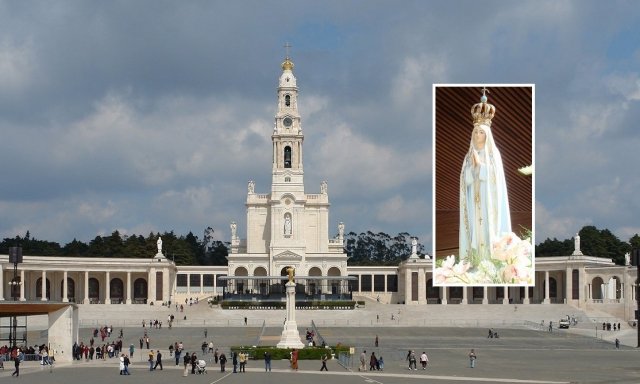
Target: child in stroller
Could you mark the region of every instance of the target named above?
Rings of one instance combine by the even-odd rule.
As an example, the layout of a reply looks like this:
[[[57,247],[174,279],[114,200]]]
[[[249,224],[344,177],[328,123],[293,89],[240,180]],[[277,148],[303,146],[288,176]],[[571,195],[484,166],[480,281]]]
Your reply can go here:
[[[197,369],[196,373],[199,374],[206,374],[206,361],[204,360],[198,360],[197,365]]]

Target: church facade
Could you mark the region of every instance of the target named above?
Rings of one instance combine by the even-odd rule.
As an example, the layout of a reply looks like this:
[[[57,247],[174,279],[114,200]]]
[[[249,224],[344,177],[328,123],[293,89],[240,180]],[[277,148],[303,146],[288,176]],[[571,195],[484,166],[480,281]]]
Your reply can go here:
[[[298,105],[298,89],[293,70],[293,62],[287,57],[283,63],[278,85],[275,122],[272,134],[272,178],[270,187],[260,194],[253,180],[248,183],[246,201],[246,239],[241,239],[235,222],[231,223],[231,243],[227,266],[177,266],[162,255],[160,240],[157,255],[147,259],[82,258],[26,256],[15,268],[8,255],[0,255],[0,301],[74,302],[88,309],[93,305],[165,305],[191,298],[204,298],[222,295],[223,288],[237,292],[260,293],[266,288],[262,282],[285,276],[287,268],[293,267],[308,289],[314,283],[313,294],[331,294],[344,289],[344,283],[355,297],[367,297],[384,303],[427,306],[434,305],[548,305],[566,303],[581,309],[597,309],[623,320],[633,320],[635,315],[637,276],[635,267],[614,265],[610,260],[582,255],[578,243],[572,255],[535,259],[535,285],[530,287],[487,286],[469,287],[433,287],[433,260],[413,254],[398,266],[348,266],[344,247],[344,223],[337,223],[338,237],[330,238],[329,197],[327,182],[322,182],[317,193],[306,193],[304,184],[303,149],[304,135]]]
[[[231,222],[231,247],[228,259],[227,276],[250,277],[285,276],[287,267],[294,267],[297,276],[330,277],[347,276],[347,256],[343,249],[344,233],[344,223],[338,223],[338,238],[329,238],[329,199],[327,182],[323,181],[320,186],[320,193],[306,193],[304,181],[303,145],[304,137],[301,118],[298,108],[298,87],[293,71],[294,63],[287,57],[283,63],[277,91],[277,105],[272,140],[272,179],[270,189],[267,193],[257,193],[254,181],[248,183],[246,202],[247,215],[246,219],[247,225],[246,239],[239,239],[235,222]],[[241,285],[235,288],[240,291],[253,291],[258,289],[251,280],[235,279]]]

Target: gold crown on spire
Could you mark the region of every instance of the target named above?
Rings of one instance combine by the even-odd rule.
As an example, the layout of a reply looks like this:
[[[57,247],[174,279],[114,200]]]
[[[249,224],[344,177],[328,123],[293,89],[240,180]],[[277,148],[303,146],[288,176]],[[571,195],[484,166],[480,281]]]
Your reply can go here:
[[[282,69],[291,71],[294,67],[294,63],[291,61],[289,57],[286,57],[283,63],[282,64]]]
[[[473,118],[474,125],[481,124],[491,126],[491,121],[495,114],[496,109],[494,105],[487,103],[486,91],[487,92],[489,91],[485,88],[482,89],[483,94],[480,103],[475,104],[471,109],[471,113]]]

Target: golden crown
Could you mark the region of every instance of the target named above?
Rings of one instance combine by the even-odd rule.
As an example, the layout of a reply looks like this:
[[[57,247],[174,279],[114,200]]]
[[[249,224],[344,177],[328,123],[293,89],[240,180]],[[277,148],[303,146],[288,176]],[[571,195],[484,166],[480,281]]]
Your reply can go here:
[[[494,105],[487,103],[487,98],[485,93],[489,91],[485,88],[482,89],[483,94],[480,103],[475,104],[471,109],[471,113],[473,118],[474,125],[481,124],[491,126],[491,121],[495,114],[496,109]]]
[[[287,56],[282,64],[282,69],[285,70],[293,70],[294,66],[293,62],[292,62],[288,56]]]

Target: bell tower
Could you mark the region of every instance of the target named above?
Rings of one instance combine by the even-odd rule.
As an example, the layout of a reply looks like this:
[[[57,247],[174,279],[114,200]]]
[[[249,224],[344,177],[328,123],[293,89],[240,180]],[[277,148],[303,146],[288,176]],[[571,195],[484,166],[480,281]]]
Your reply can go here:
[[[275,118],[274,130],[272,136],[273,149],[272,162],[272,196],[278,196],[284,193],[291,193],[297,199],[304,199],[303,160],[303,138],[300,115],[298,111],[298,90],[295,77],[293,73],[294,64],[287,54],[282,66],[282,73],[279,79],[277,112]]]

